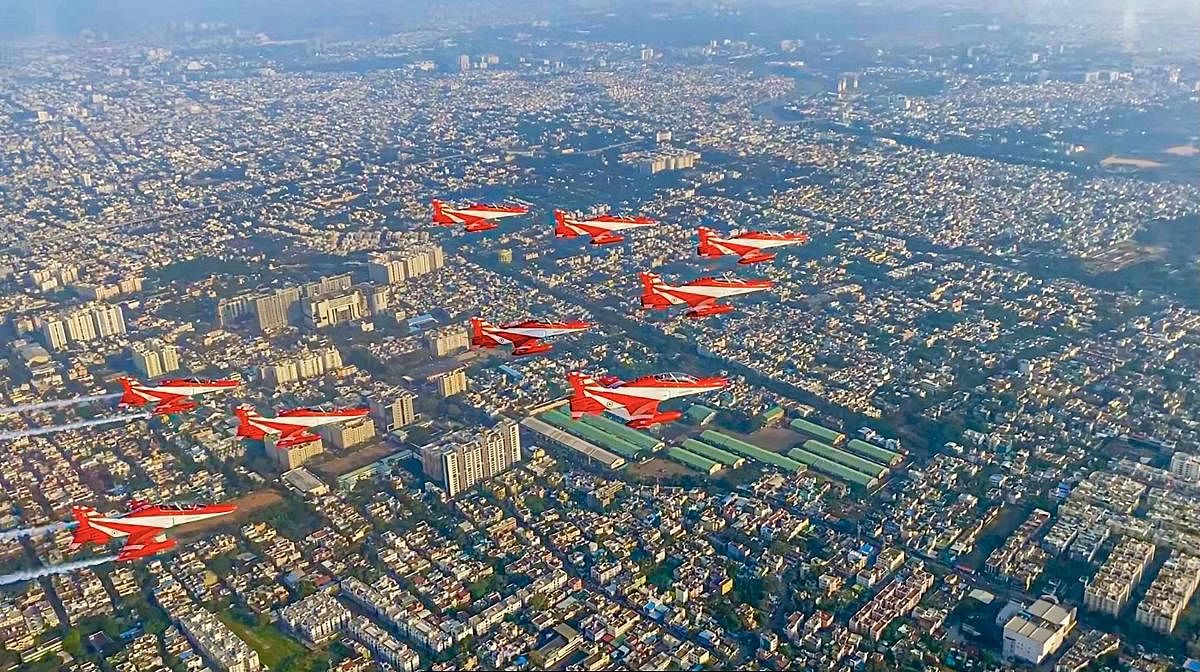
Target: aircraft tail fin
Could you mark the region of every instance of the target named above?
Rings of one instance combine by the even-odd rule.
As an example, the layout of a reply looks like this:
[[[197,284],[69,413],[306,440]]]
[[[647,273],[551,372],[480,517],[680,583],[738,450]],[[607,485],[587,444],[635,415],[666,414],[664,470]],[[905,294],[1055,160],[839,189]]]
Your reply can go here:
[[[76,523],[74,534],[72,540],[72,545],[76,547],[91,543],[106,544],[110,538],[107,534],[91,525],[91,518],[98,515],[94,508],[78,506],[71,509],[71,513]]]
[[[243,406],[239,406],[235,412],[239,422],[236,433],[237,437],[262,440],[266,436],[266,432],[253,424],[250,419],[258,415],[253,409]]]
[[[118,404],[122,405],[135,406],[142,406],[146,401],[133,390],[133,385],[136,381],[134,379],[124,376],[117,378],[122,387],[123,392]]]
[[[714,245],[709,241],[714,231],[707,227],[702,226],[697,228],[697,232],[699,239],[699,243],[697,249],[698,254],[705,256],[721,256],[722,252]]]

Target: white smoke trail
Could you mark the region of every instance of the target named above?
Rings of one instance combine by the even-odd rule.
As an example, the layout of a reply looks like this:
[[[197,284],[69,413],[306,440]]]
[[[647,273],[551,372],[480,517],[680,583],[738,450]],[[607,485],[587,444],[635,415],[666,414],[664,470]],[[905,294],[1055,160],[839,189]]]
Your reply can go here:
[[[107,393],[109,394],[94,395],[61,400],[54,400],[13,406],[0,408],[0,415],[20,413],[55,408],[70,406],[96,401],[106,400],[120,397],[121,393]]]
[[[49,535],[59,531],[73,528],[77,524],[73,522],[57,522],[52,524],[37,527],[0,531],[0,542],[27,537],[42,536]]]
[[[17,571],[0,576],[0,585],[4,585],[31,580],[55,574],[61,574],[110,562],[115,560],[117,556],[111,555],[85,559],[56,565],[51,565]]]
[[[139,419],[145,419],[151,417],[150,413],[141,412],[124,415],[78,421],[54,426],[30,428],[29,429],[0,432],[0,441],[11,440],[24,437],[41,435],[76,429],[128,422]]]

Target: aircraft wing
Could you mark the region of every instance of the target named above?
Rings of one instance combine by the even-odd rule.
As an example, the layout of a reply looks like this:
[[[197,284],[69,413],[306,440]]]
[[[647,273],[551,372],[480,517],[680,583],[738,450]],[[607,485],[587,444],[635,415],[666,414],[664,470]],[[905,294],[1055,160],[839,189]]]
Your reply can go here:
[[[455,213],[455,216],[463,220],[463,224],[468,232],[481,231],[497,228],[498,225],[490,219],[485,217],[469,214],[460,211]]]
[[[762,261],[769,261],[774,258],[774,254],[765,252],[759,249],[751,248],[740,254],[739,262],[754,263]]]
[[[165,398],[153,407],[152,413],[156,415],[166,415],[190,411],[196,409],[196,403],[188,397],[183,395],[178,395]]]
[[[591,234],[591,244],[601,245],[611,243],[621,242],[623,237],[606,230],[600,232]]]
[[[276,442],[276,446],[286,448],[292,447],[319,440],[320,437],[303,427],[298,427],[282,435]]]
[[[161,542],[166,540],[165,534],[162,528],[154,527],[146,527],[131,533],[127,536],[125,545],[122,549],[122,552],[131,545],[136,545],[140,546],[152,542]]]
[[[170,539],[160,530],[156,528],[149,528],[144,532],[130,535],[127,541],[118,554],[117,561],[127,561],[151,556],[171,548],[175,545],[175,541]]]
[[[640,417],[653,416],[660,412],[658,408],[660,401],[656,400],[641,400],[635,405],[631,404],[625,407],[630,419]]]
[[[534,342],[538,341],[540,337],[524,334],[516,333],[508,331],[504,331],[503,336],[511,342],[514,347],[519,347]]]

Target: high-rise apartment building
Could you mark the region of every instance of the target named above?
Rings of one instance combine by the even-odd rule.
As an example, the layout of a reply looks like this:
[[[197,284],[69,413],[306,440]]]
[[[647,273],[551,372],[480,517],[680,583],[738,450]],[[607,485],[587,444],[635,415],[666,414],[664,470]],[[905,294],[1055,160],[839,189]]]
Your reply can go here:
[[[122,308],[118,305],[96,304],[89,311],[94,321],[98,338],[107,338],[113,336],[126,334],[126,327]]]
[[[399,249],[370,255],[368,262],[368,272],[370,280],[384,284],[399,284],[411,279],[436,271],[445,265],[445,257],[443,247],[429,242],[422,241],[408,244]]]
[[[317,282],[306,284],[303,289],[303,296],[313,297],[321,295],[339,293],[349,289],[352,284],[352,278],[350,273],[330,276],[323,276]]]
[[[53,350],[60,350],[65,348],[69,342],[69,336],[67,332],[65,320],[57,317],[50,317],[43,321],[41,330],[44,343],[47,347]]]
[[[461,430],[420,448],[422,467],[426,476],[441,483],[450,498],[506,470],[522,459],[518,424],[510,420],[504,420],[495,427]]]
[[[92,303],[61,313],[42,317],[42,334],[47,346],[53,349],[63,349],[71,342],[85,343],[99,339],[126,334],[126,329],[122,307],[115,305]]]
[[[217,321],[220,326],[224,327],[228,326],[241,317],[253,313],[257,298],[247,293],[239,296],[223,298],[218,301],[217,308]]]
[[[135,343],[130,346],[130,353],[135,367],[142,376],[148,378],[156,378],[178,370],[180,365],[178,348],[171,344],[167,344],[159,339],[150,339],[144,342]]]
[[[319,347],[306,348],[292,355],[277,360],[261,367],[261,375],[264,381],[277,388],[296,381],[318,377],[343,367],[343,361],[339,351],[332,344]]]
[[[288,447],[278,446],[276,442],[280,435],[267,435],[264,439],[264,446],[267,454],[278,464],[281,471],[287,471],[298,468],[310,459],[325,452],[324,443],[321,439]]]
[[[1175,452],[1172,457],[1170,465],[1170,469],[1173,474],[1185,480],[1195,482],[1200,480],[1200,455],[1181,452]]]
[[[333,424],[320,428],[319,433],[328,440],[329,444],[339,450],[345,450],[370,441],[376,436],[375,425],[369,417],[361,417],[350,420]]]
[[[443,357],[470,348],[470,340],[467,329],[461,325],[447,325],[431,331],[427,333],[426,338],[431,355],[435,357]]]
[[[371,397],[369,401],[369,407],[372,418],[387,432],[410,425],[415,421],[414,394],[404,390],[397,390]]]
[[[435,380],[438,390],[440,396],[444,398],[450,397],[465,392],[467,388],[468,382],[466,375],[466,371],[464,367],[459,367],[455,369],[435,376]]]
[[[253,302],[253,312],[256,316],[259,330],[265,332],[274,331],[285,327],[295,314],[297,305],[300,299],[300,287],[288,287],[276,291],[270,294],[258,297]]]
[[[390,301],[389,291],[387,287],[365,284],[358,286],[357,290],[361,292],[365,299],[365,304],[367,312],[371,315],[377,315],[385,311],[389,307]]]
[[[85,310],[79,310],[65,315],[66,329],[71,341],[81,343],[91,341],[97,339],[97,332],[95,324],[91,314]]]

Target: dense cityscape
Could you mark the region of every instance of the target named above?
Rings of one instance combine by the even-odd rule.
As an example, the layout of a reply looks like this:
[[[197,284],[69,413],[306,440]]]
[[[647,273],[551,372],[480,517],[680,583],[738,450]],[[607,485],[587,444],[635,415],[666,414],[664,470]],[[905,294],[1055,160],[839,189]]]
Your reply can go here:
[[[458,670],[1200,670],[1200,294],[1200,8],[1185,2],[796,2],[517,3],[477,0],[411,9],[297,5],[212,17],[148,3],[143,16],[0,7],[0,487],[0,669],[68,672]]]

